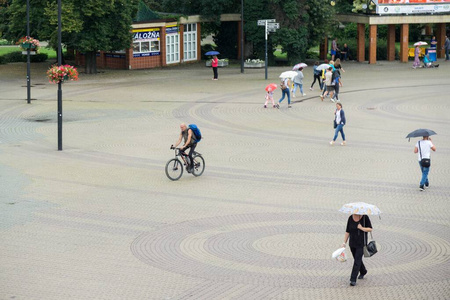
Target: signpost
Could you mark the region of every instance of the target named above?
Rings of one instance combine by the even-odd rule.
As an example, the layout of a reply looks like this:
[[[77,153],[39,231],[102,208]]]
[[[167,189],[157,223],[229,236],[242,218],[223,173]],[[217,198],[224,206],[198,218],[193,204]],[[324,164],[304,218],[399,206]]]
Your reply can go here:
[[[276,30],[280,28],[280,27],[279,23],[274,23],[277,21],[274,19],[266,19],[264,20],[258,20],[257,23],[258,26],[264,26],[265,28],[265,78],[267,81],[268,75],[268,34],[271,32],[276,32]]]

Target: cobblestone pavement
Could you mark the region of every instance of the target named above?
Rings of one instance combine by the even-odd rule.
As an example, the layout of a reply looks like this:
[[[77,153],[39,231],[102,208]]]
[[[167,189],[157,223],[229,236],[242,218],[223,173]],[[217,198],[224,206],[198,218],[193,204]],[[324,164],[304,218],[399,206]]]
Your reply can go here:
[[[450,219],[449,215],[450,175],[450,103],[448,97],[450,64],[442,62],[438,69],[412,69],[410,64],[380,62],[376,65],[345,63],[340,97],[347,117],[347,146],[330,146],[334,105],[327,99],[320,101],[317,90],[309,91],[313,68],[305,68],[305,97],[297,96],[289,110],[285,99],[280,109],[263,109],[265,84],[278,81],[278,75],[287,68],[269,68],[269,81],[264,81],[264,70],[246,70],[242,75],[238,66],[219,69],[219,81],[211,81],[212,71],[201,64],[142,71],[106,71],[96,76],[80,75],[80,81],[63,84],[64,114],[63,151],[57,151],[56,87],[45,80],[46,64],[32,64],[32,104],[26,104],[26,65],[20,64],[0,65],[0,299],[450,299]],[[331,259],[331,254],[343,241],[347,216],[337,211],[343,203],[361,201],[378,205],[383,213],[381,219],[372,216],[373,235],[380,248],[379,254],[364,260],[369,274],[354,287],[348,286],[353,259],[340,263]],[[174,154],[168,147],[177,140],[180,122],[195,123],[201,128],[204,137],[197,149],[205,157],[206,169],[201,178],[185,173],[179,181],[172,182],[165,176],[164,165]],[[406,134],[418,128],[431,128],[439,134],[432,138],[438,150],[433,154],[429,189],[419,192],[420,170],[413,149],[416,138],[408,142]],[[277,89],[275,99],[282,94]]]

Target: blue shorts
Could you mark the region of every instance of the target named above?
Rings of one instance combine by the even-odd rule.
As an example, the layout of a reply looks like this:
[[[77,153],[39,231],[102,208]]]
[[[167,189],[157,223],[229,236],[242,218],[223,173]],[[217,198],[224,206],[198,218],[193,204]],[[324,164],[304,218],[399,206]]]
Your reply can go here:
[[[336,50],[331,50],[331,55],[336,55]]]

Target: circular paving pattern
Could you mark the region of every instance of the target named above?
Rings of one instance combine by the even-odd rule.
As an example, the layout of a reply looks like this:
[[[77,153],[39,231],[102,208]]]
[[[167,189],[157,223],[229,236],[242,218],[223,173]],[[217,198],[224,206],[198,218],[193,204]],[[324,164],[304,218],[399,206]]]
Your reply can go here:
[[[331,253],[338,247],[344,236],[346,217],[335,212],[317,214],[301,213],[277,213],[234,215],[194,220],[168,226],[157,231],[141,235],[132,243],[131,248],[134,255],[149,265],[172,272],[194,277],[238,283],[291,287],[339,287],[343,280],[347,281],[351,271],[352,258],[346,264],[331,260]],[[386,222],[373,218],[374,236],[378,243],[381,252],[372,258],[364,260],[370,273],[371,285],[376,286],[410,284],[440,280],[448,274],[450,254],[449,238],[445,226],[425,224],[421,221],[402,219],[390,219]],[[436,230],[424,229],[432,227]],[[389,226],[382,225],[389,222]]]

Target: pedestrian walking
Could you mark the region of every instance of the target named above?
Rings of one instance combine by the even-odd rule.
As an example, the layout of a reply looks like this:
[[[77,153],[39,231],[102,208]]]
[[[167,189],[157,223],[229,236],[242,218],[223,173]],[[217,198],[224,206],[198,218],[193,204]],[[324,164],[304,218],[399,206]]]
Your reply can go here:
[[[423,139],[418,141],[415,146],[414,153],[418,153],[418,158],[419,164],[422,174],[421,180],[419,186],[420,191],[423,191],[424,189],[429,187],[429,183],[428,176],[430,168],[431,160],[431,150],[436,151],[436,148],[432,142],[431,137],[427,136],[423,136]]]
[[[313,87],[316,81],[317,80],[319,84],[320,90],[322,90],[321,75],[321,71],[316,69],[319,65],[319,63],[320,62],[316,61],[313,67],[314,80],[313,81],[311,85],[310,90],[313,91]]]
[[[299,68],[299,69],[297,72],[297,76],[294,77],[293,81],[294,87],[292,92],[292,96],[295,97],[295,93],[297,89],[298,86],[301,93],[303,97],[307,95],[303,92],[303,81],[304,75],[302,72],[303,68]]]
[[[332,41],[331,52],[331,60],[333,61],[335,60],[338,49],[337,44],[337,38],[336,38]]]
[[[211,80],[218,80],[218,59],[216,55],[214,55],[211,61],[211,65],[213,70],[213,79]]]
[[[336,103],[336,109],[334,113],[335,116],[334,121],[335,134],[332,141],[330,141],[330,145],[334,145],[340,131],[340,133],[343,140],[344,141],[340,144],[344,146],[346,145],[346,141],[345,136],[343,129],[346,123],[346,119],[344,111],[342,108],[342,104],[340,103]]]
[[[343,69],[339,58],[334,62],[335,70],[333,71],[333,75],[332,80],[334,80],[334,96],[332,99],[332,101],[340,101],[339,99],[339,95],[340,87],[342,86],[341,75],[341,71],[344,72],[346,71]]]
[[[288,108],[291,108],[290,102],[291,104],[290,94],[290,90],[289,88],[290,84],[290,80],[287,78],[282,78],[281,81],[280,85],[282,93],[282,97],[279,100],[277,105],[278,109],[280,106],[280,104],[284,99],[286,95],[288,99]]]
[[[449,53],[450,51],[450,40],[448,36],[445,37],[445,41],[443,47],[443,48],[445,51],[445,61],[449,61],[450,59]]]
[[[269,101],[271,101],[274,109],[276,107],[273,97],[273,90],[268,90],[265,96],[266,102],[265,100],[264,108],[267,108],[267,105]]]
[[[420,51],[419,45],[417,45],[415,46],[414,57],[413,68],[416,69],[416,68],[420,68],[420,64],[421,65],[419,57]]]
[[[367,239],[367,233],[372,231],[372,227],[371,222],[368,216],[364,215],[352,214],[348,219],[346,229],[343,246],[345,247],[349,239],[349,246],[354,259],[354,261],[350,278],[350,285],[355,287],[357,279],[363,279],[368,272],[363,262],[363,249],[366,243]]]
[[[326,91],[321,94],[320,96],[322,101],[327,95],[330,95],[331,99],[330,99],[333,103],[334,101],[332,98],[334,94],[334,87],[335,83],[333,81],[333,67],[330,66],[325,74],[325,79]]]

